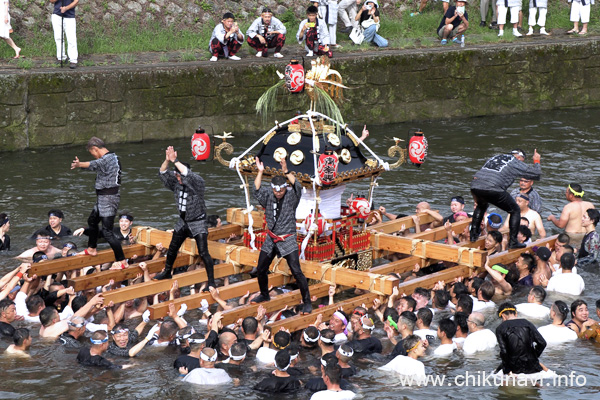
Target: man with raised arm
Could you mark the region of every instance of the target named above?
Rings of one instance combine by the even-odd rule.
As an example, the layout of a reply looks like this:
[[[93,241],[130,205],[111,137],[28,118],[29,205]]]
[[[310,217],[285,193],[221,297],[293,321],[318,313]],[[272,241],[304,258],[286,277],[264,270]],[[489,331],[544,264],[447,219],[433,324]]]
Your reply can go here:
[[[253,301],[261,302],[270,300],[267,274],[270,265],[276,255],[285,258],[301,292],[303,304],[302,313],[309,314],[312,310],[311,297],[309,291],[307,280],[300,267],[298,246],[296,238],[296,223],[295,216],[302,192],[302,186],[288,170],[285,159],[281,159],[281,165],[284,176],[278,175],[272,178],[270,188],[261,187],[264,166],[257,156],[256,161],[258,172],[254,182],[255,188],[254,194],[259,203],[264,207],[267,226],[267,235],[261,249],[257,265],[258,281],[261,294]]]
[[[156,280],[170,279],[172,275],[172,268],[178,252],[186,238],[194,238],[196,242],[198,253],[202,259],[206,269],[207,277],[207,287],[203,290],[208,291],[210,287],[215,287],[213,261],[208,251],[208,229],[206,208],[204,199],[205,185],[203,178],[191,171],[189,164],[180,162],[177,158],[177,153],[171,145],[166,149],[166,157],[160,168],[159,176],[164,185],[173,192],[180,217],[174,228],[173,235],[167,253],[164,270],[155,277]],[[174,163],[174,171],[168,170],[169,163]]]
[[[566,190],[566,199],[570,202],[564,206],[560,216],[557,218],[551,214],[546,219],[551,222],[557,227],[564,230],[566,233],[577,234],[585,234],[585,229],[582,225],[582,219],[586,210],[595,208],[591,202],[583,200],[584,191],[580,185],[576,183],[570,183]]]
[[[88,230],[89,234],[88,247],[83,253],[96,256],[96,250],[99,233],[99,223],[102,222],[102,234],[114,252],[116,261],[121,263],[122,268],[126,268],[127,264],[120,241],[115,236],[113,230],[115,217],[119,206],[120,198],[119,192],[121,184],[121,164],[117,155],[106,148],[102,139],[93,136],[88,142],[86,148],[95,159],[89,162],[81,162],[76,156],[71,165],[71,169],[80,168],[96,172],[95,188],[97,196],[97,201],[88,219]]]

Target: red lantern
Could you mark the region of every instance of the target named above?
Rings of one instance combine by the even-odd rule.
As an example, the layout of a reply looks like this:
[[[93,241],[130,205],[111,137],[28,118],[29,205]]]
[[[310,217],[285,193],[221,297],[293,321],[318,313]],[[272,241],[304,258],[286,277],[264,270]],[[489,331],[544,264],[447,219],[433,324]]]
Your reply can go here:
[[[370,211],[370,206],[369,201],[365,198],[361,197],[357,197],[352,200],[350,207],[353,212],[357,213],[359,217],[363,219],[367,217],[369,215]]]
[[[337,177],[338,165],[339,162],[337,154],[330,150],[326,150],[324,154],[320,155],[318,162],[318,171],[319,177],[321,181],[324,185],[328,185],[333,183]]]
[[[322,235],[325,230],[326,222],[322,215],[319,213],[317,218],[315,222],[317,226],[317,232],[318,236]],[[308,215],[304,221],[304,225],[307,231],[309,231],[311,224],[312,217],[312,213]]]
[[[417,130],[410,139],[408,145],[408,150],[410,161],[418,167],[424,162],[427,155],[428,143],[426,138],[421,130]]]
[[[305,82],[304,69],[302,65],[300,65],[298,60],[291,60],[290,64],[285,67],[285,82],[286,86],[291,93],[299,93],[303,91]]]
[[[203,128],[199,127],[196,131],[191,140],[191,148],[193,157],[198,161],[203,161],[208,159],[210,155],[210,137],[205,132]]]

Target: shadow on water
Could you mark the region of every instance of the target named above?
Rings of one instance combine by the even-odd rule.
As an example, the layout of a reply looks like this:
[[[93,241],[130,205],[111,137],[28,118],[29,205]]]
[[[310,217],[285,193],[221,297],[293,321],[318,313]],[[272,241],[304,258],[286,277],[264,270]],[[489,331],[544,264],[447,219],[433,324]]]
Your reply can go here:
[[[566,185],[572,181],[581,183],[590,201],[597,203],[600,171],[597,153],[600,130],[600,118],[596,110],[572,110],[566,111],[392,125],[368,126],[371,134],[366,143],[385,160],[392,162],[387,156],[387,148],[393,144],[392,137],[404,138],[410,128],[419,127],[424,130],[430,144],[428,160],[420,169],[406,165],[394,172],[382,174],[375,192],[375,204],[384,206],[392,213],[412,213],[418,201],[426,201],[445,215],[449,214],[449,199],[454,195],[464,195],[470,209],[469,183],[475,171],[492,155],[518,146],[526,151],[528,161],[535,147],[542,156],[543,180],[536,185],[544,202],[542,216],[557,214],[565,203],[564,194]],[[100,371],[82,368],[75,363],[75,353],[35,340],[32,350],[33,360],[16,360],[0,356],[3,380],[0,395],[2,399],[20,398],[27,399],[52,398],[92,399],[143,398],[215,399],[230,398],[261,399],[273,398],[253,391],[251,387],[268,370],[248,371],[239,387],[203,388],[189,386],[178,382],[172,366],[176,353],[147,350],[133,361],[135,368],[123,371]],[[2,273],[17,264],[10,258],[33,244],[27,239],[36,229],[46,225],[46,212],[54,206],[65,211],[65,225],[75,229],[84,225],[95,198],[93,194],[93,173],[69,170],[71,158],[90,159],[83,146],[0,154],[3,167],[0,171],[0,211],[9,213],[11,220],[12,252],[2,255]],[[396,377],[381,373],[367,363],[355,380],[363,398],[394,399],[418,399],[439,396],[447,398],[509,399],[553,399],[569,397],[575,399],[597,399],[600,386],[597,367],[600,363],[599,348],[593,343],[579,342],[546,349],[541,361],[561,374],[580,373],[587,379],[585,386],[526,388],[503,388],[456,385],[456,379],[469,373],[475,376],[490,372],[500,363],[496,352],[466,358],[457,354],[446,360],[427,357],[423,360],[429,373],[447,375],[444,387],[401,387]],[[177,217],[172,194],[161,186],[157,176],[166,146],[175,145],[182,160],[190,156],[188,138],[144,143],[112,145],[108,148],[120,155],[124,171],[121,207],[135,214],[135,225],[147,225],[162,229],[172,228]],[[207,189],[206,201],[209,212],[224,216],[226,208],[243,205],[244,199],[237,174],[215,162],[193,163],[193,168],[205,178]],[[585,271],[586,290],[582,298],[588,302],[593,316],[595,299],[600,298],[600,288],[597,271]],[[237,134],[232,142],[238,154],[257,139],[258,134]],[[349,184],[346,193],[366,193],[368,182]],[[304,399],[310,397],[306,391],[284,397],[291,399]],[[514,302],[524,302],[527,294],[519,292],[511,296]],[[545,304],[561,299],[571,302],[569,297],[549,295]],[[489,327],[494,329],[499,321],[491,316]],[[558,233],[551,225],[545,223],[548,233]],[[363,126],[357,122],[353,129],[360,130]],[[549,321],[533,321],[539,326]],[[193,325],[197,320],[186,315]],[[376,334],[385,336],[378,327]],[[3,349],[9,343],[2,341]]]

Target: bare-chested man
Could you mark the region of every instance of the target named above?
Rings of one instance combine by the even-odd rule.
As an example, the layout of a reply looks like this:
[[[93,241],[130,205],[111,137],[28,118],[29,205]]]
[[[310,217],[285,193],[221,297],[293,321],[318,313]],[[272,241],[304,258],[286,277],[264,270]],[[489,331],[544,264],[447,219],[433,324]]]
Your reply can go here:
[[[420,233],[428,229],[435,227],[437,221],[442,221],[444,217],[437,212],[432,210],[430,204],[426,202],[419,202],[416,207],[416,214],[412,216],[412,218],[415,224],[415,229],[416,233]],[[417,215],[422,213],[426,213],[430,215],[434,218],[434,221],[430,223],[421,224],[419,215]]]
[[[585,230],[582,225],[582,216],[585,211],[590,208],[595,208],[591,202],[582,200],[584,192],[580,184],[572,183],[566,188],[566,199],[570,202],[564,206],[560,218],[557,218],[552,214],[548,216],[547,220],[552,222],[556,227],[563,229],[568,233],[581,234],[585,233]]]
[[[546,238],[546,233],[542,219],[539,213],[529,207],[530,202],[530,198],[525,194],[520,193],[516,196],[515,200],[518,205],[520,209],[521,214],[521,218],[525,217],[529,222],[529,228],[534,235],[537,230],[540,238]],[[509,229],[509,221],[507,217],[504,227],[505,229]]]
[[[53,259],[56,255],[61,253],[61,250],[51,245],[51,233],[44,229],[41,229],[35,233],[36,246],[30,249],[25,251],[16,257],[20,260],[31,262],[34,253],[38,252],[42,252],[46,255],[48,259]]]

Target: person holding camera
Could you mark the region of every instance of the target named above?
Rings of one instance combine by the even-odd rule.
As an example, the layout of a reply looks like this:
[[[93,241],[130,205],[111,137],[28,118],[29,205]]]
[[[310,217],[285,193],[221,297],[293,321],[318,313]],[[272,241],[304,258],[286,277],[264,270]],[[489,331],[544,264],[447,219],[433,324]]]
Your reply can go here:
[[[240,60],[240,57],[236,56],[244,41],[244,36],[240,31],[233,14],[230,12],[226,12],[223,16],[222,22],[214,28],[209,44],[209,49],[212,55],[210,62],[216,62],[219,56],[227,58],[236,61]]]
[[[328,27],[324,20],[318,18],[318,8],[312,5],[307,8],[307,18],[301,21],[296,37],[299,43],[305,42],[305,48],[307,51],[307,57],[326,55],[330,58],[332,57],[332,52],[330,48],[330,39]]]
[[[388,47],[388,40],[377,34],[380,24],[380,17],[379,6],[377,0],[367,0],[360,9],[355,18],[356,22],[357,20],[364,30],[364,42],[372,43],[379,47]]]
[[[285,43],[285,36],[287,32],[286,28],[281,21],[273,16],[271,9],[265,7],[262,11],[261,16],[253,21],[246,33],[248,45],[257,51],[256,57],[268,57],[268,48],[274,48],[276,52],[272,55],[277,58],[283,58],[281,50]]]
[[[466,11],[467,0],[460,0],[456,2],[456,6],[449,7],[443,17],[437,30],[438,36],[442,39],[441,44],[446,45],[449,38],[455,43],[460,43],[460,36],[464,34],[469,27],[468,14]]]

